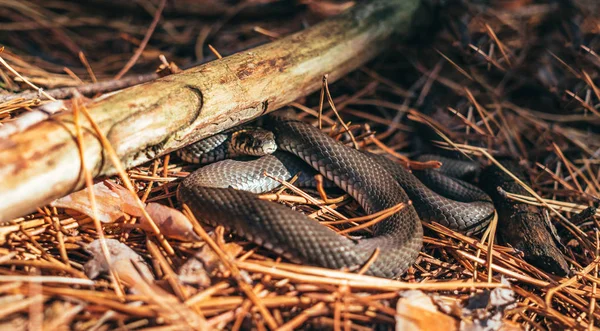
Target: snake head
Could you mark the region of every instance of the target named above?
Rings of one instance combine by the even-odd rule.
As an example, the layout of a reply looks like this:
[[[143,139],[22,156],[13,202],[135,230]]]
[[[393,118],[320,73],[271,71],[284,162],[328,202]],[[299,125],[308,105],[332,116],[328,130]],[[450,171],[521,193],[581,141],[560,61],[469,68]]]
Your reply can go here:
[[[233,134],[231,140],[231,148],[236,152],[242,155],[261,156],[271,154],[277,150],[277,146],[273,132],[258,128],[252,128],[238,131]]]

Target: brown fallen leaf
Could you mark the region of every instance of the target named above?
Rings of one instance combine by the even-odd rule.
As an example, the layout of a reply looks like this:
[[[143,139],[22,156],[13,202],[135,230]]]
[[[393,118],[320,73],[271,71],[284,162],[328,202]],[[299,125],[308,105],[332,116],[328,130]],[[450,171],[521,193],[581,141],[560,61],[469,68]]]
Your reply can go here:
[[[433,330],[443,330],[447,331],[458,330],[459,323],[457,319],[440,312],[432,299],[423,292],[415,290],[402,292],[402,296],[398,301],[396,307],[396,331],[407,330],[432,331]]]
[[[462,310],[462,319],[460,329],[462,331],[477,331],[500,330],[508,331],[511,330],[519,330],[520,326],[508,320],[503,320],[504,311],[516,308],[517,306],[516,294],[511,288],[496,288],[492,290],[484,290],[473,295],[469,299],[466,305]],[[505,285],[510,286],[509,281],[502,276],[501,282]]]
[[[154,276],[150,268],[141,256],[140,256],[128,246],[115,239],[106,239],[106,244],[109,250],[110,266],[107,262],[101,248],[101,241],[98,239],[92,242],[84,249],[92,255],[92,259],[84,265],[84,269],[87,275],[92,279],[97,278],[100,274],[109,272],[109,266],[118,275],[119,279],[134,288],[137,283],[147,280],[154,280]]]
[[[116,274],[120,280],[128,285],[133,293],[146,296],[148,301],[159,307],[156,313],[163,318],[170,324],[179,326],[183,329],[198,329],[202,330],[207,329],[206,320],[200,315],[185,305],[176,297],[154,284],[154,277],[150,269],[141,256],[140,256],[128,246],[114,239],[107,239],[106,243],[109,249],[110,267]],[[92,259],[85,264],[84,268],[87,275],[91,278],[95,278],[101,273],[109,271],[109,266],[102,252],[100,240],[95,240],[85,248],[92,255]]]
[[[204,265],[206,269],[210,274],[216,271],[225,272],[227,269],[223,264],[217,254],[207,245],[206,245],[201,248],[202,249],[193,256],[200,260]],[[243,249],[241,246],[235,243],[226,243],[221,247],[224,253],[228,256],[233,258],[241,253]]]
[[[209,273],[213,273],[217,271],[224,272],[228,270],[214,250],[207,245],[204,245],[200,251],[194,254],[194,257],[201,260]],[[243,251],[243,247],[234,242],[226,243],[224,238],[225,230],[222,226],[216,227],[212,236],[214,240],[225,255],[232,259],[239,255]]]
[[[180,281],[189,284],[196,284],[203,287],[210,286],[210,276],[214,275],[218,272],[224,273],[228,270],[214,250],[207,245],[206,244],[180,267],[178,274]],[[229,257],[233,259],[243,251],[243,247],[235,243],[226,243],[224,239],[224,231],[223,227],[217,227],[212,236],[222,251]]]
[[[137,198],[133,196],[133,194],[126,188],[110,181],[104,181],[105,185],[120,196],[122,200],[121,203],[121,207],[124,212],[132,216],[140,217],[144,214],[136,202]]]
[[[465,302],[463,302],[434,294],[430,296],[439,311],[460,321],[459,331],[507,331],[520,330],[521,326],[519,324],[503,318],[505,310],[516,308],[516,293],[508,287],[506,288],[497,288],[490,290],[481,290],[475,293]],[[503,277],[501,283],[510,287],[510,283]]]
[[[192,224],[183,213],[175,209],[156,203],[149,203],[145,208],[148,213],[160,230],[163,235],[169,238],[185,241],[199,241],[202,239],[194,232]],[[143,215],[140,219],[140,224],[141,228],[149,232],[153,231],[148,221]]]
[[[204,265],[203,262],[196,258],[190,258],[180,267],[178,273],[178,277],[181,282],[186,284],[195,285],[205,288],[211,285],[211,278]]]
[[[99,221],[106,223],[112,223],[118,220],[126,214],[138,217],[142,215],[141,211],[137,206],[134,199],[126,188],[108,181],[102,181],[94,185],[92,189],[95,196]],[[51,206],[75,210],[88,216],[93,218],[93,212],[88,193],[88,189],[86,188],[51,202]]]

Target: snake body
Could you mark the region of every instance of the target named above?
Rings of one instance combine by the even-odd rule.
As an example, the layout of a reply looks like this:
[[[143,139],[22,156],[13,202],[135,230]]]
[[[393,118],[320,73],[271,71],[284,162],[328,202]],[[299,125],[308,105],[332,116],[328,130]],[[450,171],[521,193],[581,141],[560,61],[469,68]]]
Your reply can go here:
[[[243,161],[228,159],[215,163],[209,164],[194,173],[194,184],[201,186],[223,188],[232,188],[258,194],[274,189],[282,185],[275,179],[282,180],[289,180],[297,174],[298,176],[294,184],[300,187],[316,187],[315,177],[311,175],[316,172],[310,166],[303,162],[299,161],[297,157],[289,153],[278,151],[272,154],[266,155],[256,159]],[[186,151],[180,154],[188,154],[193,152]],[[271,176],[265,176],[265,173]]]
[[[274,141],[273,132],[258,128],[250,127],[236,127],[219,133],[197,142],[184,149],[177,150],[177,154],[182,160],[192,163],[205,164],[233,157],[250,155],[251,156],[260,156],[273,153],[277,147]]]
[[[324,267],[354,269],[361,267],[370,259],[378,248],[377,256],[369,265],[368,274],[391,278],[400,276],[415,260],[421,248],[423,232],[419,217],[427,221],[436,221],[457,229],[471,232],[487,224],[493,211],[491,203],[483,201],[474,203],[480,207],[473,209],[470,204],[446,199],[426,187],[409,172],[387,159],[367,154],[348,147],[326,135],[316,128],[304,122],[273,116],[268,123],[275,136],[278,149],[294,155],[305,162],[354,198],[367,213],[374,213],[404,203],[403,209],[374,226],[372,237],[356,241],[337,234],[319,223],[282,205],[259,199],[252,193],[215,183],[215,172],[208,176],[205,167],[187,177],[180,186],[178,192],[179,199],[190,207],[196,216],[214,226],[221,225],[250,240],[292,260]],[[273,163],[275,155],[265,159],[266,164]],[[290,175],[295,169],[285,169]],[[219,168],[222,174],[230,172]],[[264,170],[273,173],[276,169]]]
[[[494,212],[493,202],[489,196],[478,188],[464,181],[443,175],[441,172],[431,169],[415,171],[418,177],[384,156],[376,155],[372,157],[389,172],[397,182],[401,183],[404,189],[413,202],[421,220],[428,222],[437,222],[449,228],[470,234],[479,232],[489,223]],[[429,186],[424,184],[428,182]]]

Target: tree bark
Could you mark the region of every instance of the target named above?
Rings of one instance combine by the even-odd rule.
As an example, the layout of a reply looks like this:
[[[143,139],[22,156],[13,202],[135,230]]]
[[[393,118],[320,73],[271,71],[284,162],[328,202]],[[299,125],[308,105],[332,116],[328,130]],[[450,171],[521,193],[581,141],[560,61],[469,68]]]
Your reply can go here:
[[[230,127],[242,123],[279,108],[296,99],[319,89],[322,75],[329,74],[329,81],[334,81],[376,56],[395,36],[407,34],[420,0],[373,0],[356,6],[347,12],[280,40],[147,83],[129,88],[87,106],[94,120],[109,140],[125,167],[132,167]],[[22,215],[57,198],[82,188],[83,180],[72,114],[63,113],[0,141],[0,223]],[[82,121],[86,163],[95,177],[113,175],[115,171],[89,123]]]

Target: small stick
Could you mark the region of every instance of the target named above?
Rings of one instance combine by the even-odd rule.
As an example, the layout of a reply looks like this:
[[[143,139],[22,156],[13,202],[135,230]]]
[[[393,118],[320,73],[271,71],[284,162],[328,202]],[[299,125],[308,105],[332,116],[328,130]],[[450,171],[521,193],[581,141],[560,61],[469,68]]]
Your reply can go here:
[[[326,96],[331,108],[334,112],[337,118],[340,123],[348,133],[354,145],[355,149],[359,149],[359,147],[357,142],[354,136],[343,119],[341,117],[335,106],[333,99],[329,90],[328,83],[328,75],[324,75],[323,78],[323,84]],[[319,114],[321,114],[322,110],[320,107],[320,111],[321,110]],[[319,123],[320,125],[320,120]]]

